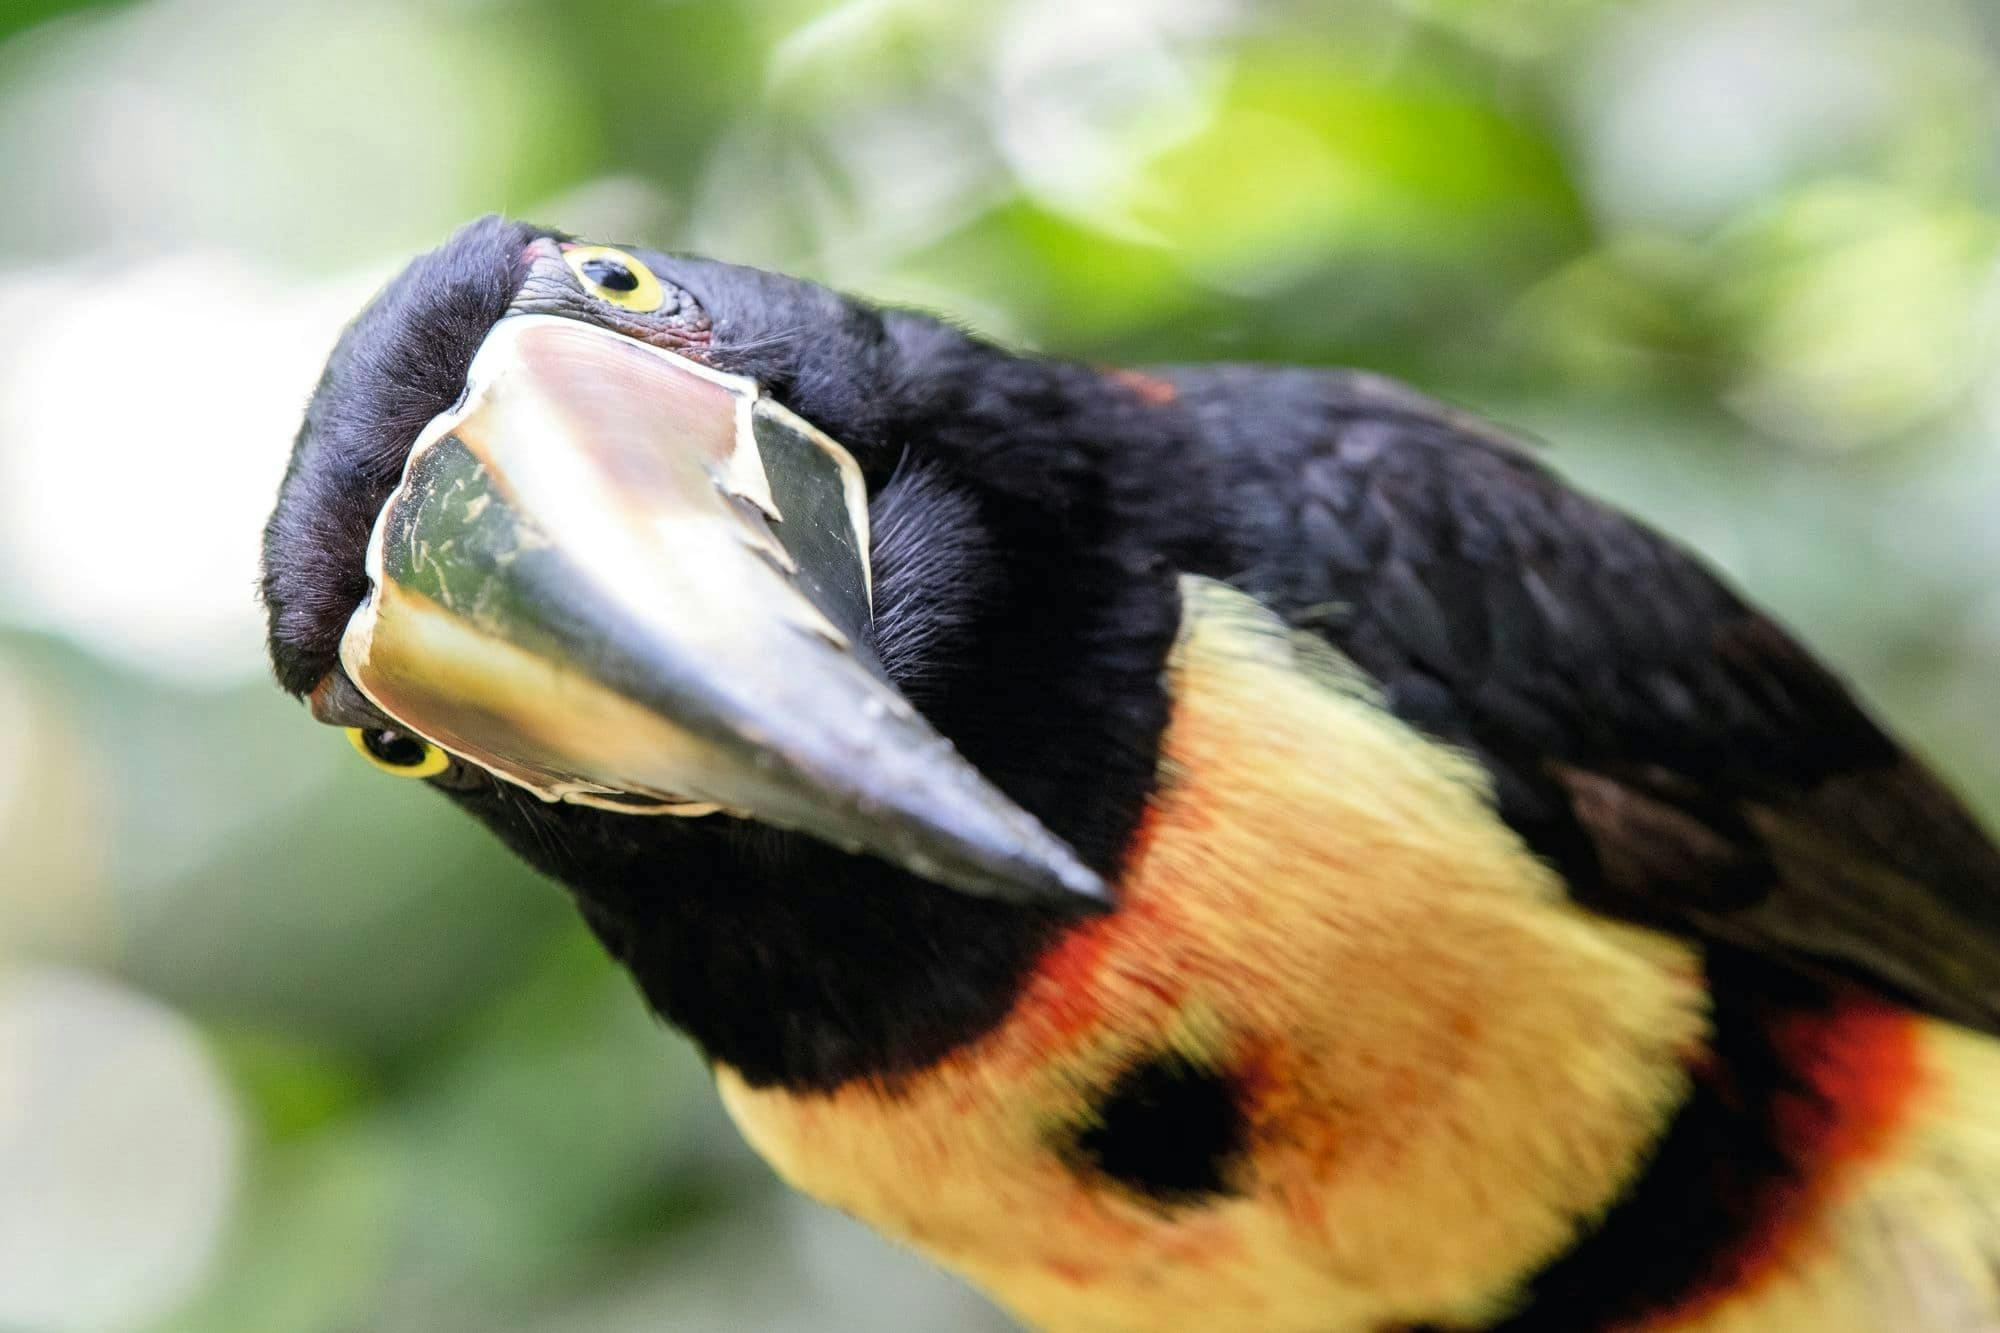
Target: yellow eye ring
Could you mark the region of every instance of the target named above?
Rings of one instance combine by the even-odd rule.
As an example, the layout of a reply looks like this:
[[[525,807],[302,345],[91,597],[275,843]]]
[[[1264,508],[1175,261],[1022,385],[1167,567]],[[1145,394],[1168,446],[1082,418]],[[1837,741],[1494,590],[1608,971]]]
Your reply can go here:
[[[372,766],[396,776],[410,778],[426,778],[443,772],[450,766],[449,756],[441,749],[407,732],[349,727],[345,729],[350,743]]]
[[[608,246],[576,245],[564,251],[564,258],[586,292],[598,299],[633,313],[650,313],[659,309],[665,301],[665,292],[657,277],[643,264],[626,252]]]

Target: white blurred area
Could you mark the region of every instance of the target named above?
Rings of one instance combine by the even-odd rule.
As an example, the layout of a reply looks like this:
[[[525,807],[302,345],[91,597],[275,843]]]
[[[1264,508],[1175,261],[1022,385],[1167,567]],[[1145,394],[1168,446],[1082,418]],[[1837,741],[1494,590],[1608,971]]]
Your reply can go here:
[[[284,465],[284,449],[335,333],[373,287],[370,280],[290,281],[227,251],[209,249],[154,259],[83,259],[0,277],[0,438],[13,444],[0,450],[0,606],[9,620],[57,631],[137,669],[197,682],[226,683],[261,672],[261,615],[255,592],[257,537]]]
[[[556,107],[537,93],[537,63],[497,42],[470,42],[471,16],[423,7],[368,2],[330,10],[246,0],[160,0],[27,31],[0,53],[0,155],[9,179],[5,253],[0,255],[0,620],[54,630],[145,670],[217,684],[261,672],[255,542],[304,401],[338,329],[409,248],[430,244],[481,196],[504,204],[510,141]]]
[[[242,1135],[230,1094],[195,1028],[154,1001],[88,974],[52,968],[0,969],[0,1190],[0,1327],[56,1333],[84,1333],[139,1328],[174,1308],[207,1272],[237,1184]]]

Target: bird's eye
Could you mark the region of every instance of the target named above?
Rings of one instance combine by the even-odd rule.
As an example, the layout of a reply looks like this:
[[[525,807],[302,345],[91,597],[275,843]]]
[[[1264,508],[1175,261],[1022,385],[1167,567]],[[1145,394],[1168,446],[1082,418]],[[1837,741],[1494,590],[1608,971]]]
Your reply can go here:
[[[442,773],[449,765],[449,758],[443,750],[409,733],[390,729],[364,728],[347,728],[346,733],[354,748],[375,767],[401,777],[423,778]]]
[[[565,259],[587,293],[619,308],[636,313],[649,313],[659,309],[666,299],[662,285],[646,266],[625,252],[605,246],[574,246],[565,251]]]

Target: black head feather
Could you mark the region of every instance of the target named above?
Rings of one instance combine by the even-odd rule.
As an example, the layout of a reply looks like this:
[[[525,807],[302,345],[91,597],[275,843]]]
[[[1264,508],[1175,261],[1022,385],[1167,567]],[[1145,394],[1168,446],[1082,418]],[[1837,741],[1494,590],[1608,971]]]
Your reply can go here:
[[[926,315],[877,309],[806,282],[717,262],[627,246],[671,292],[660,323],[644,328],[565,282],[540,229],[490,218],[467,226],[392,282],[343,336],[313,397],[264,542],[272,660],[286,689],[307,693],[335,666],[340,637],[368,587],[363,564],[368,536],[422,426],[456,402],[477,347],[509,310],[580,318],[756,379],[766,392],[849,447],[870,483],[877,657],[915,705],[985,776],[1102,873],[1114,872],[1150,788],[1166,707],[1160,671],[1178,620],[1172,566],[1161,554],[1159,526],[1182,509],[1161,496],[1194,485],[1176,416],[1144,413],[1090,368],[1012,355]],[[875,860],[737,819],[643,819],[576,806],[547,806],[475,771],[464,781],[436,780],[526,859],[573,889],[588,920],[662,1013],[753,1082],[817,1086],[918,1068],[997,1022],[1063,915],[960,897]],[[1109,466],[1138,448],[1179,458],[1168,467]]]
[[[272,515],[264,532],[262,592],[269,616],[269,646],[278,681],[293,694],[307,693],[334,665],[341,633],[368,589],[359,556],[420,429],[457,400],[476,350],[517,293],[528,270],[524,247],[544,230],[490,216],[462,227],[445,244],[407,266],[343,333],[312,396]]]

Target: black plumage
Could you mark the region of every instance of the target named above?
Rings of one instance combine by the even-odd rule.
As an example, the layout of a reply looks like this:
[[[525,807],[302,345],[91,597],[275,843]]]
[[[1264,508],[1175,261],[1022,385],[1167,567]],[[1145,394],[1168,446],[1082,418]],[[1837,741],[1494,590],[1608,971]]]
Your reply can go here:
[[[1948,1017],[2000,1029],[2000,1000],[1983,979],[2000,973],[2000,858],[1961,806],[1888,738],[1829,673],[1674,544],[1577,492],[1495,429],[1372,375],[1234,366],[1173,369],[1146,381],[1005,351],[919,313],[885,311],[758,270],[635,250],[678,295],[651,326],[564,305],[561,293],[531,293],[533,307],[599,318],[748,376],[854,451],[872,486],[882,659],[934,723],[989,778],[1103,871],[1114,871],[1154,779],[1153,754],[1168,707],[1159,675],[1177,624],[1176,575],[1226,579],[1342,651],[1378,682],[1398,715],[1484,761],[1506,818],[1593,908],[1729,941],[1796,966],[1857,976]],[[735,821],[672,825],[534,803],[474,782],[457,794],[527,858],[564,881],[660,1010],[752,1080],[827,1087],[860,1074],[909,1072],[993,1024],[1060,919],[937,894],[891,867]],[[543,231],[488,219],[411,266],[347,332],[315,396],[265,542],[272,653],[282,683],[304,693],[330,670],[341,629],[363,590],[358,553],[414,433],[455,397],[475,345],[518,293],[522,247]]]
[[[344,725],[385,726],[337,665],[342,632],[368,590],[361,552],[419,430],[458,399],[476,348],[507,313],[563,314],[743,375],[850,449],[868,480],[875,600],[872,651],[892,681],[986,778],[1114,881],[1157,783],[1183,574],[1226,581],[1352,661],[1402,721],[1477,758],[1498,814],[1589,908],[1701,939],[1715,1031],[1688,1093],[1642,1169],[1574,1249],[1527,1283],[1509,1329],[1615,1326],[1717,1283],[1770,1220],[1769,1199],[1807,1168],[1787,1121],[1806,1090],[1777,1031],[1847,1011],[1857,983],[1940,1016],[2000,1033],[2000,854],[1958,801],[1886,735],[1834,676],[1682,549],[1562,482],[1539,458],[1493,427],[1370,374],[1238,366],[1181,367],[1138,375],[1011,353],[922,314],[882,309],[761,271],[635,248],[666,294],[643,316],[592,300],[534,257],[557,233],[487,218],[414,263],[346,331],[314,395],[264,541],[271,652],[280,683]],[[574,894],[584,917],[658,1010],[750,1086],[815,1094],[870,1079],[895,1087],[1001,1026],[1038,965],[1083,915],[950,893],[884,862],[741,819],[647,819],[579,805],[548,805],[461,763],[431,780]],[[1183,1053],[1147,1048],[1081,1087],[1086,1114],[1037,1128],[1070,1171],[1160,1210],[1198,1210],[1233,1196],[1253,1149],[1244,1080]]]
[[[536,229],[489,217],[459,230],[446,245],[399,273],[343,333],[310,401],[264,538],[262,591],[269,618],[271,656],[280,684],[297,695],[309,691],[334,665],[340,636],[368,588],[359,555],[420,429],[459,397],[477,345],[507,309],[527,272],[522,250]]]
[[[1537,850],[1557,862],[1576,897],[1607,913],[1700,932],[1817,968],[1863,977],[1938,1014],[1992,1030],[2000,1023],[2000,996],[1986,979],[2000,974],[2000,856],[1964,808],[1881,730],[1843,685],[1782,630],[1670,541],[1569,487],[1524,449],[1395,389],[1364,381],[1273,375],[1258,412],[1212,414],[1211,442],[1263,491],[1252,560],[1257,594],[1324,636],[1382,685],[1393,707],[1414,725],[1477,754],[1496,778],[1503,813]],[[1245,396],[1242,371],[1189,371],[1181,377],[1193,405]]]
[[[1174,1052],[1158,1052],[1134,1062],[1094,1099],[1088,1119],[1059,1133],[1055,1149],[1079,1170],[1100,1175],[1160,1209],[1202,1206],[1233,1193],[1231,1181],[1249,1144],[1242,1091],[1226,1073]]]

